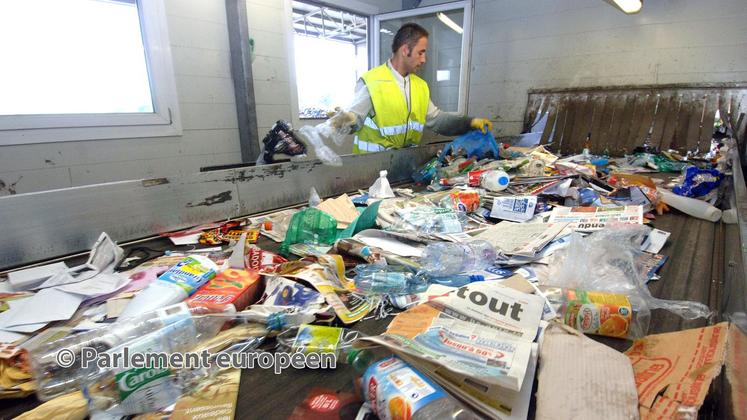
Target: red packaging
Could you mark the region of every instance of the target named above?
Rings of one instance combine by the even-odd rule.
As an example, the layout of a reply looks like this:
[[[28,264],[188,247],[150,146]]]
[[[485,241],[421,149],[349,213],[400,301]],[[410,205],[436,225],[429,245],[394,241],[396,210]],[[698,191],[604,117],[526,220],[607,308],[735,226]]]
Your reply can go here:
[[[478,187],[480,184],[480,179],[482,174],[488,170],[474,170],[476,171],[472,171],[468,172],[468,185],[472,187]]]
[[[245,256],[245,266],[247,270],[262,271],[264,267],[280,264],[288,261],[286,258],[268,251],[263,250],[257,247],[249,247]]]
[[[258,288],[260,276],[256,271],[252,271],[233,269],[229,268],[221,272],[214,278],[197,290],[191,297],[186,300],[187,304],[191,307],[223,308],[228,305],[232,305],[236,311],[240,311],[258,300]]]
[[[313,388],[304,400],[298,407],[297,405],[288,420],[313,420],[317,419],[322,420],[354,420],[362,403],[358,397],[354,394],[349,392],[337,392],[323,388]]]

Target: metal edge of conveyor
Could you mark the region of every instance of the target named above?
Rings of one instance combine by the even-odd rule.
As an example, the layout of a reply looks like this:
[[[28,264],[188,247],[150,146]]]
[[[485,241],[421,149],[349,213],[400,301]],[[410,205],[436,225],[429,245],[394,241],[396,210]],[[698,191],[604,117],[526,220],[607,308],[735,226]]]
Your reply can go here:
[[[723,301],[720,306],[720,318],[731,323],[728,336],[725,363],[719,382],[710,387],[718,393],[718,401],[714,411],[708,413],[705,417],[724,419],[744,418],[747,413],[747,354],[747,277],[744,272],[747,265],[747,187],[736,142],[730,140],[729,144],[729,155],[732,165],[732,178],[731,205],[736,211],[736,224],[722,224],[726,233],[724,240],[723,266],[724,272],[721,294]]]
[[[436,155],[441,145],[436,144],[387,152],[342,156],[343,167],[325,166],[318,160],[230,169],[153,179],[123,181],[0,197],[0,217],[3,235],[0,245],[0,270],[89,250],[102,232],[106,232],[117,242],[125,242],[210,222],[236,218],[306,202],[312,185],[324,197],[367,188],[372,184],[382,170],[386,170],[391,183],[409,180],[414,170]]]

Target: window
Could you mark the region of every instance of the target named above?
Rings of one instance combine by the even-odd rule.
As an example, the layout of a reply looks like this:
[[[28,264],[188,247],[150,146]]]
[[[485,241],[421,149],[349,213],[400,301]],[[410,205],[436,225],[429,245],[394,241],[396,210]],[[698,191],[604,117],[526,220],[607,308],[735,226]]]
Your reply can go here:
[[[470,43],[471,7],[469,2],[458,1],[434,6],[430,6],[379,15],[375,16],[373,24],[374,35],[373,50],[376,52],[373,65],[386,62],[391,56],[391,45],[395,34],[401,25],[407,22],[414,22],[424,27],[429,33],[429,38],[426,63],[418,74],[429,84],[431,101],[442,110],[466,112],[469,60],[468,47]]]
[[[0,4],[0,51],[3,58],[0,76],[0,144],[15,144],[75,140],[160,136],[181,134],[169,46],[162,0],[3,0]]]
[[[292,1],[296,82],[297,86],[300,118],[326,118],[326,112],[332,110],[335,106],[348,107],[352,101],[356,82],[368,69],[368,58],[367,37],[368,17],[333,8],[318,6],[307,2]]]

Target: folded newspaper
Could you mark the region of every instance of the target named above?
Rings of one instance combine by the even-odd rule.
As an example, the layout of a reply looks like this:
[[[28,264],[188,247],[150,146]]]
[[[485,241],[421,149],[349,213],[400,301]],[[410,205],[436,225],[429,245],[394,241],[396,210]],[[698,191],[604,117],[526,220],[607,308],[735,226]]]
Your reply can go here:
[[[557,223],[553,224],[539,223],[516,223],[507,221],[503,221],[486,229],[476,236],[475,239],[479,239],[486,240],[505,255],[515,255],[527,257],[533,257],[560,234],[566,227],[568,223]]]
[[[609,223],[636,224],[643,224],[643,210],[642,206],[625,206],[623,207],[555,207],[552,212],[548,221],[550,223],[569,223],[569,227],[577,231],[588,232],[601,230]]]
[[[359,341],[382,345],[405,358],[427,367],[437,381],[449,381],[448,387],[458,396],[468,401],[480,401],[485,411],[496,410],[491,414],[510,413],[524,384],[532,353],[533,342],[537,334],[543,312],[544,300],[539,296],[523,293],[501,285],[494,281],[472,283],[412,308],[396,316],[384,334],[365,338]]]

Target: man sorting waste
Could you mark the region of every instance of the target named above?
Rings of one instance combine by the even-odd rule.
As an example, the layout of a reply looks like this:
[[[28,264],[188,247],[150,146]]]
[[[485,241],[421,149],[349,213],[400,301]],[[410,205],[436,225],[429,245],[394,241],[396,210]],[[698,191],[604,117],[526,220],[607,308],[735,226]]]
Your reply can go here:
[[[492,122],[487,119],[469,117],[440,110],[430,100],[429,88],[426,82],[414,73],[426,63],[426,52],[428,44],[428,32],[422,27],[414,23],[406,23],[397,31],[392,44],[392,57],[386,63],[372,69],[363,75],[357,84],[353,103],[347,111],[338,111],[330,120],[331,125],[341,131],[355,135],[353,153],[376,152],[419,145],[425,126],[440,135],[454,136],[463,134],[471,129],[481,130],[485,133],[492,130]]]

